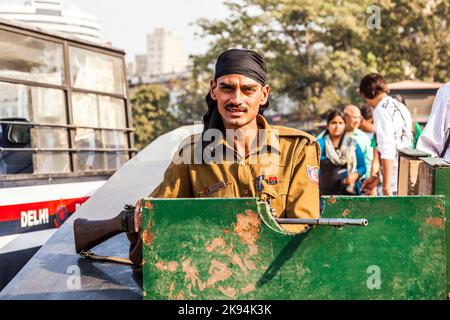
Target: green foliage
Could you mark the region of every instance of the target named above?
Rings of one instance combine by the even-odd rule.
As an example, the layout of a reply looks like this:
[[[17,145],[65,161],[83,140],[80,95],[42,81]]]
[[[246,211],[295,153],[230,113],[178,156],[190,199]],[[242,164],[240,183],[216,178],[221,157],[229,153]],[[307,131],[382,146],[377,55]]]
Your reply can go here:
[[[174,116],[184,125],[190,125],[197,121],[201,121],[203,115],[207,110],[207,106],[205,100],[205,98],[209,90],[209,80],[213,78],[213,74],[203,75],[199,68],[202,68],[197,61],[193,66],[191,70],[193,76],[183,84],[182,94],[178,98],[177,105],[177,109]]]
[[[133,122],[136,129],[135,134],[135,146],[139,151],[159,136],[179,126],[178,123],[168,110],[170,101],[168,93],[161,85],[145,85],[137,91],[131,99],[133,119]]]
[[[363,41],[357,46],[363,51],[376,57],[376,64],[379,71],[392,81],[408,79],[417,79],[427,81],[433,81],[444,82],[449,80],[450,58],[450,2],[446,0],[383,0],[376,4],[381,7],[381,29],[370,30],[364,34]]]
[[[376,71],[385,75],[388,81],[411,79],[434,81],[448,81],[450,46],[449,18],[450,2],[446,0],[382,0],[376,3],[381,9],[381,30],[372,30],[367,27],[367,20],[371,13],[366,11],[373,2],[366,0],[326,0],[322,1],[306,0],[229,0],[224,2],[231,13],[224,21],[201,19],[196,22],[202,30],[200,36],[211,39],[210,48],[206,54],[193,57],[193,71],[192,90],[180,99],[180,110],[198,110],[193,113],[197,118],[205,109],[204,96],[207,92],[208,82],[212,77],[217,56],[225,49],[235,47],[255,49],[264,55],[268,64],[269,78],[273,96],[287,95],[298,104],[299,119],[312,118],[331,108],[350,102],[361,102],[357,92],[359,82],[364,74]]]

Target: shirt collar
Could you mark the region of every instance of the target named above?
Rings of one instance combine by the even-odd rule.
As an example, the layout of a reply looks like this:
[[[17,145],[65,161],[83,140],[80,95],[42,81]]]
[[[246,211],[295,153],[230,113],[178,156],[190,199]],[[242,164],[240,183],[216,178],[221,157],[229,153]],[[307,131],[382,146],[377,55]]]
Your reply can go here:
[[[392,97],[388,95],[384,97],[378,102],[380,103],[378,103],[376,108],[378,108],[382,106],[386,101],[391,99]]]
[[[261,152],[280,152],[279,137],[276,130],[272,130],[266,119],[262,115],[258,114],[256,118],[258,129],[263,131],[258,131],[258,138],[261,138],[262,142],[258,143],[258,146],[251,151],[247,156],[251,156],[257,154]],[[222,136],[221,143],[225,148],[231,149],[236,154],[236,150],[226,141],[226,136]]]

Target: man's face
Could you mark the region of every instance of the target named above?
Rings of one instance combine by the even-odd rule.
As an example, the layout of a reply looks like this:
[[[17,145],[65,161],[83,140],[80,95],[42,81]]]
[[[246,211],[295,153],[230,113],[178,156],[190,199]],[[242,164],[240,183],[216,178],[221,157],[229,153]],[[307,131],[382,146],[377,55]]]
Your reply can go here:
[[[252,79],[240,74],[233,74],[220,77],[216,81],[212,80],[210,86],[210,92],[212,99],[217,101],[218,110],[223,120],[225,129],[236,129],[244,127],[255,120],[261,106],[267,102],[270,89],[268,85],[264,86]]]
[[[370,133],[374,132],[374,127],[373,118],[367,119],[362,118],[360,126],[360,129],[366,132],[370,132]]]
[[[345,117],[345,120],[347,131],[352,131],[358,128],[359,128],[361,121],[361,114],[359,108],[355,107],[350,107],[346,108],[344,113]]]

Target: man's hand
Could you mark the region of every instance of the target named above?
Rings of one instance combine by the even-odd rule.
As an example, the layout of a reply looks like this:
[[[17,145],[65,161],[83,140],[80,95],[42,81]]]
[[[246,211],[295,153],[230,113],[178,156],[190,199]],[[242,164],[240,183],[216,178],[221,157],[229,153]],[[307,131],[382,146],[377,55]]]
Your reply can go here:
[[[364,193],[364,195],[369,196],[377,196],[378,194],[377,187],[376,187],[372,189],[370,189],[366,187],[363,191]]]
[[[343,180],[343,184],[346,185],[351,185],[355,184],[358,179],[359,179],[359,175],[358,173],[354,173],[352,174]]]
[[[142,216],[141,199],[139,199],[136,204],[135,207],[134,217],[134,221],[135,227],[134,225],[135,231],[135,232],[139,232],[141,228],[142,222]]]
[[[363,183],[361,187],[361,191],[369,191],[369,192],[377,187],[379,183],[379,179],[378,176],[373,175],[365,180]]]

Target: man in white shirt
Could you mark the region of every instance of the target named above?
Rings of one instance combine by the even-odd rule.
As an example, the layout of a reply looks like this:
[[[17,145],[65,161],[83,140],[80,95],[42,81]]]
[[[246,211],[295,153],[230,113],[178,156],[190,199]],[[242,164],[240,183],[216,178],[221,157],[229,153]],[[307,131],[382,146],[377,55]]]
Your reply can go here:
[[[435,157],[442,157],[445,161],[450,162],[450,149],[449,145],[450,137],[450,81],[442,87],[437,92],[427,124],[420,137],[417,145],[417,149],[430,154]]]
[[[388,95],[389,91],[387,84],[384,79],[380,74],[373,73],[365,76],[362,80],[360,86],[360,92],[365,98],[368,104],[374,108],[373,117],[377,142],[377,148],[381,158],[382,187],[383,195],[395,195],[397,192],[398,168],[398,150],[403,148],[412,147],[412,121],[410,113],[406,106]]]

